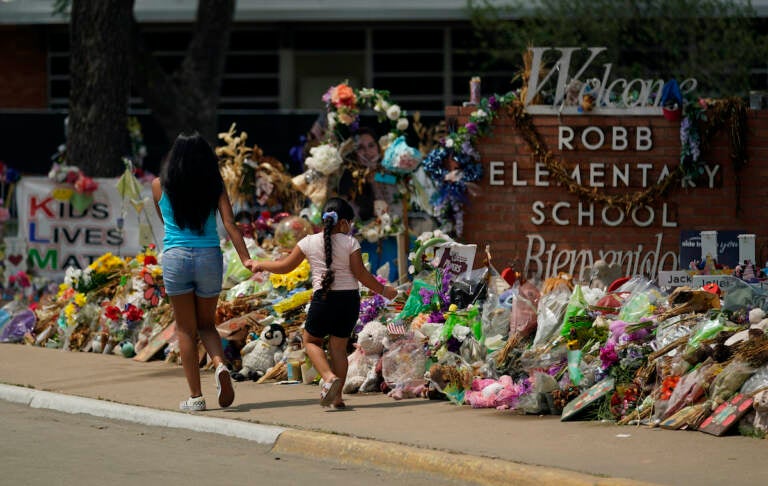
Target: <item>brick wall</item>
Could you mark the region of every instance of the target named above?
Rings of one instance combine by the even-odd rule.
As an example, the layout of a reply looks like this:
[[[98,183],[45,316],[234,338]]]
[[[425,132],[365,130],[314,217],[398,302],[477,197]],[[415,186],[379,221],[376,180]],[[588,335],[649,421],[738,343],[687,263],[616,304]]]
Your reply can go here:
[[[44,36],[42,30],[37,27],[3,26],[0,29],[0,89],[0,109],[20,109],[45,108],[47,104],[46,67],[46,52]]]
[[[501,117],[494,125],[493,134],[479,143],[484,171],[477,193],[466,207],[464,241],[482,244],[490,243],[496,266],[503,267],[513,262],[528,268],[528,275],[550,276],[559,270],[578,273],[584,259],[614,261],[621,260],[627,274],[654,274],[658,270],[676,269],[681,230],[745,230],[756,235],[756,259],[761,266],[768,257],[768,211],[766,207],[768,187],[768,111],[749,111],[749,162],[741,172],[741,211],[736,211],[737,186],[734,170],[729,159],[728,138],[724,132],[718,133],[702,156],[712,170],[719,165],[718,171],[712,178],[715,187],[708,187],[708,176],[696,182],[696,188],[673,187],[660,200],[652,204],[653,217],[648,209],[639,210],[635,215],[638,225],[627,215],[622,223],[614,226],[603,221],[601,203],[595,203],[594,222],[590,222],[587,211],[579,226],[578,198],[556,184],[553,178],[540,177],[541,181],[549,180],[550,187],[536,186],[533,158],[527,144],[518,134],[510,117]],[[595,178],[596,182],[603,181],[607,187],[594,189],[613,194],[642,190],[642,174],[645,169],[651,183],[659,178],[665,165],[672,171],[680,159],[680,124],[658,116],[541,116],[534,116],[534,124],[551,151],[569,168],[579,165],[583,183],[588,185],[590,163],[604,163],[605,176]],[[606,135],[606,144],[598,150],[588,150],[581,144],[580,135],[588,126],[600,128]],[[612,150],[609,136],[614,126],[627,128],[629,147],[625,150]],[[574,130],[574,150],[558,150],[558,131],[562,125]],[[646,151],[636,151],[634,144],[636,128],[650,129],[652,148]],[[629,165],[630,185],[626,188],[621,181],[613,188],[613,166],[623,167]],[[447,116],[465,123],[473,108],[447,107]],[[503,173],[496,176],[505,185],[490,185],[490,161],[503,161]],[[618,209],[607,209],[607,220],[615,222],[619,217]],[[589,144],[597,144],[598,134],[594,128],[585,141]],[[536,202],[543,204],[543,217],[533,209]],[[553,213],[553,206],[558,203],[560,208]],[[650,168],[642,169],[640,164],[649,164]],[[689,262],[681,262],[685,268]]]

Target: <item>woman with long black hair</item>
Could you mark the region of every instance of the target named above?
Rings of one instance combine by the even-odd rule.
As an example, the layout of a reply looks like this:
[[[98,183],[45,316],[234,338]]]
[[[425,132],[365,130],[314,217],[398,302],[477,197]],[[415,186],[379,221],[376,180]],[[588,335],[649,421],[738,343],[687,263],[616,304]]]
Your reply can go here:
[[[218,160],[212,148],[203,137],[196,133],[191,135],[182,134],[177,137],[167,157],[160,177],[153,180],[152,187],[155,204],[165,229],[161,262],[165,287],[175,315],[181,360],[190,392],[190,397],[180,403],[180,409],[188,411],[201,411],[207,408],[201,389],[198,352],[198,334],[214,365],[219,405],[226,408],[234,401],[234,390],[227,366],[224,361],[222,344],[215,326],[215,313],[222,284],[223,264],[216,219],[218,213],[240,259],[247,268],[252,269],[255,264],[250,258],[243,238],[235,222],[232,208],[218,166]]]

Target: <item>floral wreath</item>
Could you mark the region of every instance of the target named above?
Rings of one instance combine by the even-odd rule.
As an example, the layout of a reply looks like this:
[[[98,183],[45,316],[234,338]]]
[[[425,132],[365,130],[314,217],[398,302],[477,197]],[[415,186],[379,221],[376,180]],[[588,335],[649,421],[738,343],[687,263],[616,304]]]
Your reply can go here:
[[[391,101],[389,91],[369,88],[353,89],[345,82],[331,87],[321,98],[326,104],[328,128],[334,132],[339,125],[347,126],[349,130],[355,132],[359,125],[360,108],[369,108],[376,112],[379,123],[388,120],[390,124],[390,130],[387,136],[388,141],[387,145],[393,141],[407,130],[410,124],[406,112],[398,105]]]
[[[350,171],[358,191],[362,189],[362,183],[370,173],[369,168],[359,167],[347,160],[345,156],[350,153],[353,146],[350,136],[358,130],[361,111],[367,108],[376,113],[379,122],[389,122],[389,132],[378,140],[378,146],[386,152],[378,168],[394,176],[397,182],[409,182],[408,174],[417,168],[421,161],[421,155],[417,150],[407,146],[404,136],[410,125],[407,112],[391,100],[389,91],[369,88],[354,89],[345,82],[330,87],[322,96],[327,112],[326,118],[327,126],[326,138],[322,143],[309,149],[309,156],[304,160],[305,172],[293,179],[294,186],[311,200],[318,207],[322,206],[329,194],[329,178],[347,164],[352,166]],[[374,242],[381,238],[401,231],[395,214],[390,221],[379,221],[380,217],[371,225],[361,229],[361,236]]]
[[[467,192],[472,190],[472,183],[479,180],[483,174],[480,154],[475,147],[477,139],[490,134],[492,121],[499,116],[500,109],[507,106],[517,98],[512,92],[501,96],[494,95],[482,99],[477,110],[471,113],[467,123],[446,137],[425,157],[424,164],[425,171],[437,186],[437,190],[431,199],[437,210],[437,216],[443,225],[453,229],[459,237],[463,232],[463,206],[467,201]]]

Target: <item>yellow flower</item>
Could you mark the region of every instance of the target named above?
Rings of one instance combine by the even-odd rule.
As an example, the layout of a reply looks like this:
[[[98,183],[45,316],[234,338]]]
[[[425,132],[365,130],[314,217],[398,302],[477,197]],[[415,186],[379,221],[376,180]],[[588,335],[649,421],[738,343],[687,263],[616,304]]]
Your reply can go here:
[[[74,302],[77,306],[82,307],[84,306],[86,302],[86,298],[84,294],[82,293],[76,293],[75,295]]]
[[[62,283],[58,285],[57,299],[61,298],[61,297],[70,287],[67,283]]]
[[[156,266],[151,266],[151,267],[150,271],[152,276],[156,278],[162,276],[162,269],[160,266],[154,265]]]
[[[450,304],[449,308],[449,312],[456,312],[458,309],[457,305],[455,304]]]
[[[71,325],[74,323],[74,318],[77,308],[76,310],[75,304],[71,302],[65,306],[64,311],[68,324]]]

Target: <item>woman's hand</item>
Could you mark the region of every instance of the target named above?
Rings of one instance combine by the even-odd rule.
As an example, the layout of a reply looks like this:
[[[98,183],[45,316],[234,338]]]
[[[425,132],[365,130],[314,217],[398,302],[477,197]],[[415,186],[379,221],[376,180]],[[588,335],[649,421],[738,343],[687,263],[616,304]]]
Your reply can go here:
[[[397,297],[398,293],[397,289],[391,286],[387,285],[385,285],[382,290],[381,295],[383,296],[389,300],[393,300]]]

